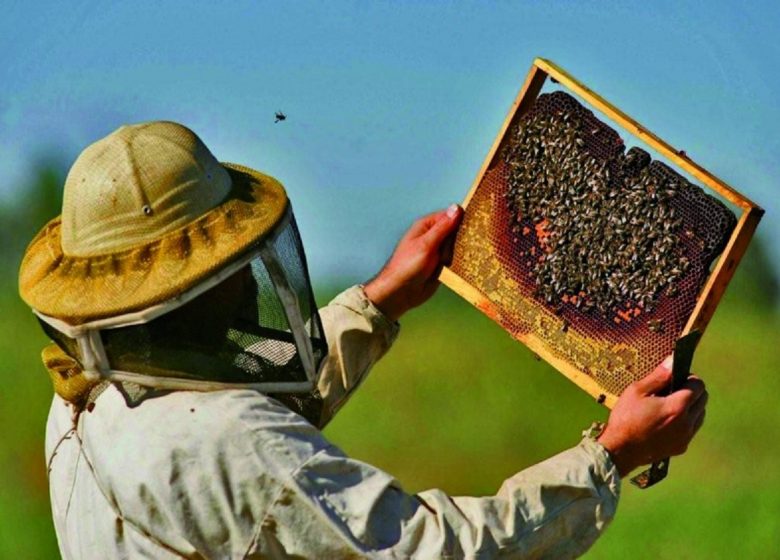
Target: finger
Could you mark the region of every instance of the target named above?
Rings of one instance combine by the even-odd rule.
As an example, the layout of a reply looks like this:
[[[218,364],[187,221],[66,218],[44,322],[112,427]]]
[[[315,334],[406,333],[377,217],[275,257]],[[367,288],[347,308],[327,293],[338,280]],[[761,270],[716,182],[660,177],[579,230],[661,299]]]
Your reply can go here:
[[[436,291],[440,285],[440,282],[438,278],[440,271],[440,267],[424,284],[422,290],[422,299],[426,300],[433,296]]]
[[[454,251],[455,235],[451,233],[445,240],[442,244],[440,248],[440,263],[446,266],[450,265],[452,261]]]
[[[704,410],[708,401],[708,394],[706,390],[689,406],[688,411],[689,417],[693,418],[697,418]]]
[[[694,435],[696,434],[703,424],[706,414],[706,409],[703,409],[695,419],[692,427],[692,431]]]
[[[683,385],[676,391],[667,397],[669,404],[682,407],[683,408],[688,408],[702,396],[705,392],[705,384],[701,379],[694,377],[689,377]]]
[[[443,215],[440,215],[436,222],[421,236],[428,247],[438,249],[443,242],[447,237],[451,233],[455,230],[462,216],[463,210],[457,205],[453,204],[445,211]]]
[[[636,382],[636,387],[642,394],[649,395],[654,394],[669,388],[672,378],[672,356],[668,356],[654,371]]]
[[[413,239],[419,237],[428,231],[440,218],[446,214],[446,210],[441,210],[429,214],[418,219],[413,223],[404,235],[404,239]]]

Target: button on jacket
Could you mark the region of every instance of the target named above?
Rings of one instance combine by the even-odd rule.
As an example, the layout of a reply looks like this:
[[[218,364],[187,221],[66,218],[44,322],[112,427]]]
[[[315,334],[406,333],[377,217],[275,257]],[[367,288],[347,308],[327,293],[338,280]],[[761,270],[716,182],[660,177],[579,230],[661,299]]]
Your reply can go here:
[[[113,384],[97,398],[93,411],[80,413],[75,430],[70,407],[55,395],[47,425],[46,448],[54,522],[62,556],[67,559],[153,558],[158,559],[195,558],[570,558],[587,551],[613,517],[619,496],[620,478],[605,449],[587,438],[577,446],[508,478],[494,497],[450,497],[439,489],[408,495],[391,475],[346,455],[325,439],[317,428],[270,397],[248,389],[202,392],[176,391],[130,404]],[[322,426],[336,413],[378,359],[389,349],[399,331],[366,298],[359,286],[346,290],[320,311],[330,351],[322,370],[318,386],[324,400]]]

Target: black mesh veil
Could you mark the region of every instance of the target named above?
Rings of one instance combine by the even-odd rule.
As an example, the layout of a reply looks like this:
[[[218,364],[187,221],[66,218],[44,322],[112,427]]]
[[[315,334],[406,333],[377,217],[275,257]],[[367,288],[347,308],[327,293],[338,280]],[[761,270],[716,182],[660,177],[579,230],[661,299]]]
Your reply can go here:
[[[165,389],[164,380],[248,384],[280,399],[314,423],[318,420],[320,404],[316,389],[316,375],[327,352],[327,345],[311,287],[299,231],[290,211],[288,217],[239,270],[190,301],[147,322],[99,329],[105,360],[112,374],[136,374],[147,380],[162,380],[152,384]],[[41,320],[45,332],[70,356],[81,361],[81,350],[76,341]]]

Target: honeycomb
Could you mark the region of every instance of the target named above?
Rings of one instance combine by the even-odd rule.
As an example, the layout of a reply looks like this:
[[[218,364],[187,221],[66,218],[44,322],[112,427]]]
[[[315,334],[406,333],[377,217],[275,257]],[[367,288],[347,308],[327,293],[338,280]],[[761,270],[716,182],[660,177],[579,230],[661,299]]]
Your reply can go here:
[[[524,115],[516,117],[504,136],[491,162],[469,201],[455,244],[450,270],[487,297],[496,311],[495,320],[515,338],[535,337],[553,356],[570,364],[595,381],[605,394],[619,395],[628,384],[652,371],[665,356],[669,355],[695,307],[700,292],[709,275],[712,263],[723,250],[736,224],[736,217],[725,205],[660,161],[652,160],[649,154],[635,147],[627,151],[623,139],[572,96],[559,91],[541,95]],[[582,149],[611,171],[614,189],[625,189],[617,178],[628,171],[637,174],[643,170],[662,184],[672,181],[677,185],[675,194],[668,201],[678,219],[676,251],[687,261],[684,273],[676,278],[672,288],[657,291],[650,306],[625,297],[607,311],[583,307],[576,297],[563,297],[550,301],[541,295],[533,268],[548,249],[544,240],[548,234],[538,221],[515,215],[506,202],[511,171],[504,158],[512,132],[534,118],[560,119],[568,113],[585,131]],[[638,259],[654,258],[651,254],[637,254]],[[541,157],[528,153],[524,157]]]

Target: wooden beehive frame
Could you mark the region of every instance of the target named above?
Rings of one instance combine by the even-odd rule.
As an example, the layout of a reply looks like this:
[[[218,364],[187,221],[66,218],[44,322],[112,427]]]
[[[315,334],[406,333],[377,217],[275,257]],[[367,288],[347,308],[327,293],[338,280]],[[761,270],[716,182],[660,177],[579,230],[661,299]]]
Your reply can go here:
[[[685,151],[676,149],[641,125],[552,62],[538,57],[534,62],[526,79],[509,112],[462,205],[465,210],[493,161],[507,131],[513,123],[531,108],[548,77],[562,86],[608,117],[629,133],[641,140],[740,209],[741,213],[725,249],[717,261],[700,294],[695,307],[681,335],[694,330],[704,331],[709,322],[749,243],[763,213],[761,208],[688,157]],[[603,390],[592,377],[550,352],[545,343],[533,333],[513,335],[584,390],[612,409],[616,395],[605,395]],[[485,295],[446,266],[439,277],[442,282],[494,320],[500,312]]]

